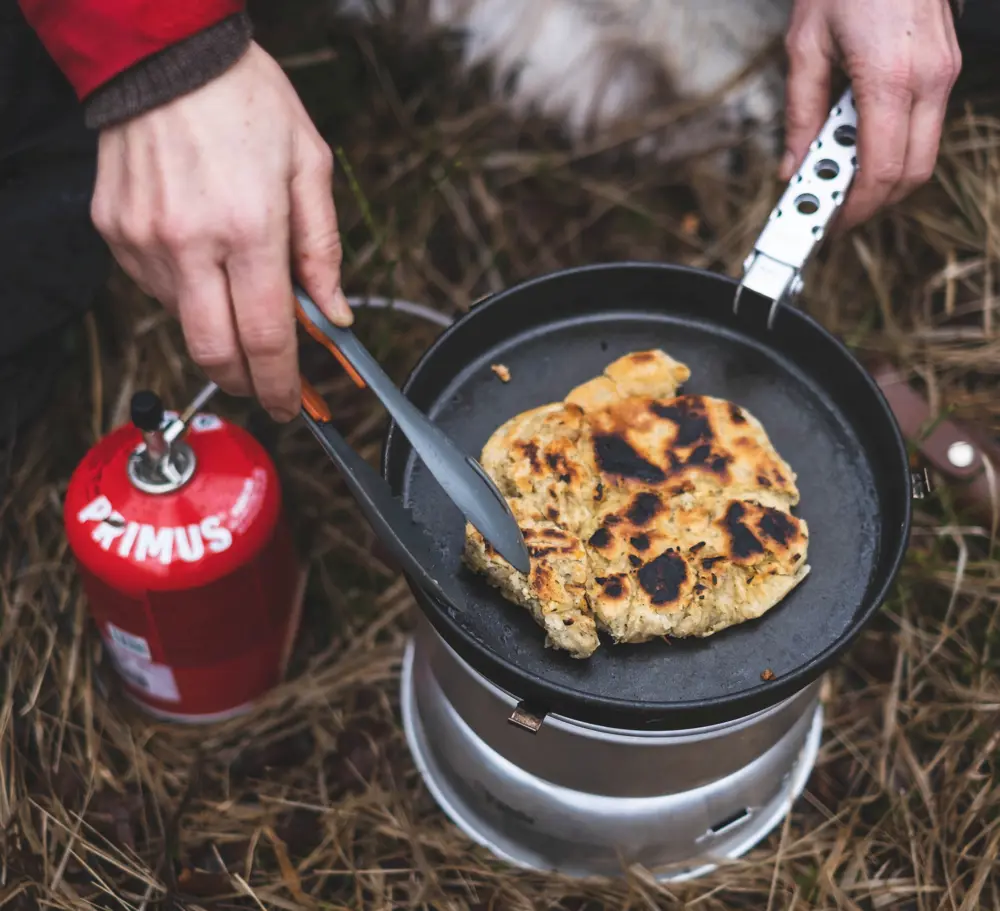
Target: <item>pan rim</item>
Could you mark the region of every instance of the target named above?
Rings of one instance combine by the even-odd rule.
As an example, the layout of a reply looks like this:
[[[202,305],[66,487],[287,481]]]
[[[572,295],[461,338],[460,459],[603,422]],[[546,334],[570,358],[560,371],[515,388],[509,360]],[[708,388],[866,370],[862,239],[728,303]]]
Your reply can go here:
[[[772,705],[809,685],[836,662],[880,610],[894,588],[907,555],[912,519],[912,486],[906,442],[886,398],[871,375],[841,339],[826,329],[819,321],[801,309],[782,304],[782,318],[800,321],[806,328],[820,334],[854,368],[887,425],[894,446],[884,455],[899,465],[900,503],[893,504],[901,513],[894,553],[885,557],[884,578],[859,610],[855,620],[829,645],[790,674],[759,683],[730,696],[666,702],[641,702],[604,695],[583,694],[572,688],[519,668],[463,634],[456,621],[408,579],[422,609],[435,628],[473,669],[518,699],[508,682],[523,682],[526,690],[537,690],[540,686],[555,697],[550,711],[563,717],[619,727],[605,715],[619,716],[645,727],[638,719],[655,717],[657,725],[668,718],[711,715],[720,722],[741,717]],[[522,281],[480,299],[439,334],[413,366],[400,390],[409,398],[414,383],[443,346],[475,316],[489,308],[502,305],[508,297],[564,277],[628,269],[640,269],[687,275],[736,287],[739,280],[717,272],[687,265],[641,260],[622,260],[601,262],[552,271]],[[392,451],[399,445],[408,446],[404,438],[397,442],[400,432],[394,421],[389,422],[383,440],[380,469],[398,497],[402,493],[390,477]],[[582,702],[599,708],[600,719],[592,712],[567,712],[564,705]],[[480,661],[473,662],[465,652],[472,649]],[[467,647],[458,649],[455,640]],[[771,348],[779,357],[782,351]]]

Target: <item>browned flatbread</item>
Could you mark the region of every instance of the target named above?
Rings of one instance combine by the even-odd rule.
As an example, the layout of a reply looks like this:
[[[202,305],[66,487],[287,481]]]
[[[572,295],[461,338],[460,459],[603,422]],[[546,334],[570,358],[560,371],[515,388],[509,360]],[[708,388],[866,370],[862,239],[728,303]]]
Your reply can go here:
[[[510,503],[527,541],[533,569],[526,578],[495,553],[471,526],[467,529],[466,560],[512,601],[528,608],[547,633],[547,643],[579,657],[588,657],[599,646],[598,627],[618,642],[642,642],[658,636],[705,636],[765,613],[807,576],[808,528],[789,511],[799,500],[795,473],[774,449],[763,427],[750,413],[732,403],[711,397],[677,395],[678,388],[689,376],[688,368],[659,350],[629,354],[608,366],[603,375],[572,390],[564,400],[519,414],[499,428],[483,448],[482,463]]]

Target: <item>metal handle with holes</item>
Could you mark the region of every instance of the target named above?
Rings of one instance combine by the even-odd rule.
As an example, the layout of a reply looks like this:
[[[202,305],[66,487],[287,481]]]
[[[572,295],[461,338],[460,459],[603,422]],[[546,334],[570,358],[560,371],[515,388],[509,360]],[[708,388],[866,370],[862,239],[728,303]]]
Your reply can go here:
[[[768,329],[772,325],[780,303],[791,301],[802,289],[801,273],[810,256],[825,234],[829,224],[841,205],[857,170],[856,147],[857,115],[852,92],[849,88],[839,100],[771,214],[751,253],[744,262],[743,273],[734,301],[734,312],[738,311],[741,294],[745,288],[758,293],[773,301],[768,316]]]

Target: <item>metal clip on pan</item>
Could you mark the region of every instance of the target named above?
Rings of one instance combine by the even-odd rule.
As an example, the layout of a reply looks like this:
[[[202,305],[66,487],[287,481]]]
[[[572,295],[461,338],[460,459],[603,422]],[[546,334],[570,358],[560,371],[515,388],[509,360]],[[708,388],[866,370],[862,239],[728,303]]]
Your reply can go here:
[[[451,501],[505,560],[522,573],[530,572],[529,554],[519,527],[506,501],[479,463],[464,453],[400,392],[353,333],[330,322],[301,287],[296,284],[293,288],[298,302],[297,317],[311,336],[322,344],[341,362],[360,386],[367,385],[380,400]]]
[[[830,115],[770,216],[751,253],[744,262],[743,275],[734,299],[734,312],[738,311],[741,294],[746,288],[772,301],[767,324],[771,329],[780,304],[792,302],[802,289],[801,274],[810,256],[824,236],[830,223],[842,204],[857,169],[856,150],[857,115],[852,91],[848,89],[831,111]]]

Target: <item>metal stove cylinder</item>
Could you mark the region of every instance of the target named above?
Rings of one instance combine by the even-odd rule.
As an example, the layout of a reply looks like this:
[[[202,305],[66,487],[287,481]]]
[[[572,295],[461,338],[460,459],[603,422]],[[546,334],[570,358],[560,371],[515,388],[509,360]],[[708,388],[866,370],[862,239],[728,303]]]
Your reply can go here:
[[[423,777],[441,808],[467,835],[503,859],[518,866],[582,876],[620,874],[627,863],[640,863],[662,879],[683,879],[706,873],[723,859],[741,856],[778,825],[804,786],[815,760],[823,722],[818,681],[784,702],[749,717],[722,725],[686,731],[628,731],[601,727],[558,716],[547,716],[534,733],[510,721],[518,702],[465,663],[423,618],[407,650],[402,685],[402,711],[408,742]]]

